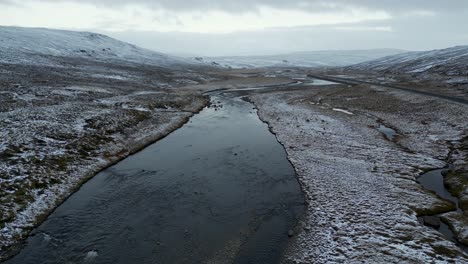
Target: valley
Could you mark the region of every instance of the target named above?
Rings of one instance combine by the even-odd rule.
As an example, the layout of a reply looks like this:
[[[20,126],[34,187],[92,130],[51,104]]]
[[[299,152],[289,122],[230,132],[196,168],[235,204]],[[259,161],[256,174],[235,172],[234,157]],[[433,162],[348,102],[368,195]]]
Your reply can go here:
[[[303,67],[299,65],[237,69],[155,53],[93,33],[0,28],[0,137],[0,257],[8,263],[34,263],[36,257],[57,261],[134,261],[149,263],[181,257],[178,262],[243,263],[259,258],[264,262],[298,263],[361,262],[387,263],[468,262],[465,246],[468,239],[466,214],[468,114],[466,83],[456,81],[467,77],[465,71],[452,72],[462,61],[436,68],[419,67],[420,61],[408,62],[409,55],[394,55],[412,67],[370,67],[384,63],[376,61],[345,67]],[[445,169],[444,186],[458,200],[457,205],[424,188],[418,180],[421,175],[437,169]],[[435,216],[451,230],[450,238],[420,219]],[[465,50],[458,47],[455,53],[428,52],[421,64],[430,64],[430,53],[446,57],[463,58]],[[61,251],[62,260],[46,254],[55,250]],[[21,37],[9,42],[5,37],[18,32]],[[171,234],[163,233],[168,223],[174,223]],[[35,37],[37,45],[24,45]],[[393,56],[379,60],[394,62]],[[192,246],[182,243],[189,237]],[[35,34],[51,36],[38,39]],[[127,250],[131,250],[137,255],[129,256]],[[87,44],[79,45],[82,38]]]

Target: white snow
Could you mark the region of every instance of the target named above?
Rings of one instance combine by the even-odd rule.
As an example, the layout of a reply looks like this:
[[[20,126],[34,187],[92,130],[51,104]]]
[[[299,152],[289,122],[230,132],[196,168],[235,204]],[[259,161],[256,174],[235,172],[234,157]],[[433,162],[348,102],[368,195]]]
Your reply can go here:
[[[453,78],[449,80],[446,81],[446,83],[455,84],[459,84],[457,83],[463,84],[467,84],[468,82],[468,77],[460,77],[456,78]]]
[[[122,109],[128,109],[135,110],[143,112],[150,112],[152,111],[142,106],[131,104],[122,104]]]
[[[353,113],[346,110],[337,108],[334,108],[331,110],[335,111],[347,114],[348,115],[353,115]]]
[[[354,65],[349,68],[354,69],[380,71],[390,70],[392,71],[402,73],[414,73],[421,74],[429,71],[433,71],[445,75],[461,75],[465,77],[468,73],[467,63],[468,59],[468,46],[459,46],[445,49],[419,52],[410,52],[391,56]]]
[[[427,65],[410,71],[408,72],[412,73],[419,73],[424,72],[434,67],[434,65],[430,64],[431,65]]]
[[[316,79],[312,78],[311,80],[313,81],[309,82],[305,82],[305,84],[314,86],[318,86],[335,85],[341,85],[338,83],[324,80]]]
[[[131,95],[137,96],[144,95],[160,94],[164,94],[166,92],[156,91],[138,91],[140,92],[136,92]]]
[[[70,86],[65,88],[64,89],[72,91],[84,92],[88,92],[103,93],[111,94],[112,92],[103,88],[97,87],[92,87],[74,86]]]
[[[118,75],[114,75],[98,74],[92,74],[91,76],[93,77],[102,78],[118,80],[128,80],[129,78],[124,76]]]
[[[87,253],[84,260],[86,262],[90,262],[92,261],[99,256],[98,252],[96,251],[91,251],[87,252]]]
[[[0,25],[0,62],[16,64],[32,64],[36,65],[47,64],[57,64],[39,55],[47,55],[63,57],[73,57],[88,58],[106,60],[122,60],[145,64],[149,64],[168,67],[177,64],[200,64],[191,60],[170,56],[157,52],[144,49],[100,34],[88,32],[80,32],[39,28],[4,27]]]

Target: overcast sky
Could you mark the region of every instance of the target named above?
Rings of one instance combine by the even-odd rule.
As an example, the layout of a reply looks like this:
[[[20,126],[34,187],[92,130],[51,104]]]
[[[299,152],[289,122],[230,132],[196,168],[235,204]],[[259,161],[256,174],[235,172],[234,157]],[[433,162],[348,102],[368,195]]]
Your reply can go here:
[[[135,0],[131,1],[127,0],[0,0],[0,25],[59,28],[64,29],[96,31],[148,48],[159,51],[180,54],[209,55],[256,55],[315,50],[346,49],[393,48],[411,50],[426,50],[468,44],[468,0],[258,0]]]

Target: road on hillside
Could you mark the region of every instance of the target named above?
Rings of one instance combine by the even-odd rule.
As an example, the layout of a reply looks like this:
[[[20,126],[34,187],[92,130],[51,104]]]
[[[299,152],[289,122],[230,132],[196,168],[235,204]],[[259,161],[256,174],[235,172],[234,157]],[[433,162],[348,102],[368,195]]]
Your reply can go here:
[[[308,74],[308,77],[339,83],[350,85],[367,84],[374,85],[387,88],[399,90],[432,97],[439,98],[463,104],[468,105],[468,100],[461,98],[450,96],[414,89],[398,86],[387,84],[382,83],[365,81],[361,80],[344,78],[336,77],[332,77],[324,75]]]

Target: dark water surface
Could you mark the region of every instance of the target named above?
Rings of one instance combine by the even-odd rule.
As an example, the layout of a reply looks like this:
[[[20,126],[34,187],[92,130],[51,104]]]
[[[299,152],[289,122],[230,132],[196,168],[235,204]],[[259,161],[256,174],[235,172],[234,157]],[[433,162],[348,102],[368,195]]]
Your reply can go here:
[[[237,98],[213,96],[212,101],[223,105],[221,109],[208,108],[192,118],[190,122],[164,139],[99,174],[87,183],[52,214],[41,226],[36,229],[21,253],[6,263],[28,264],[47,263],[203,263],[273,263],[278,262],[288,241],[288,231],[293,228],[304,209],[304,200],[293,169],[286,157],[285,151],[268,129],[258,118],[252,105]]]
[[[452,195],[446,188],[444,184],[444,177],[442,173],[445,169],[440,169],[436,170],[430,171],[422,175],[418,178],[418,182],[426,189],[435,192],[439,196],[444,199],[452,202],[456,205],[457,209],[456,209],[458,213],[463,213],[459,207],[459,203],[458,198]],[[454,242],[464,251],[468,254],[468,247],[465,246],[457,241],[453,232],[447,224],[441,221],[440,226],[437,230],[441,233],[448,239]],[[421,223],[424,224],[424,220],[420,219]],[[435,216],[440,218],[440,215]]]
[[[458,198],[453,196],[446,188],[444,184],[444,177],[441,173],[446,169],[439,169],[437,170],[429,171],[418,178],[418,181],[425,189],[433,191],[438,195],[443,198],[447,200],[451,201],[456,204],[458,212],[459,211],[461,211],[458,206]]]

